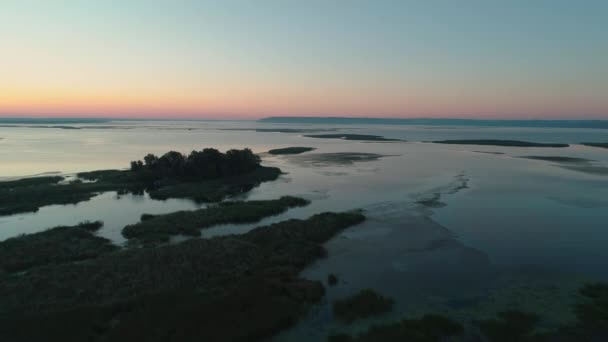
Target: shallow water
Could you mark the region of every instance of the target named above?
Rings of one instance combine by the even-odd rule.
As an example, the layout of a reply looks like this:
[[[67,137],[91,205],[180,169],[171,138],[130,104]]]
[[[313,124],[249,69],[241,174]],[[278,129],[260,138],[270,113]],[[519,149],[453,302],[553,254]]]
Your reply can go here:
[[[284,195],[302,196],[312,201],[309,206],[293,209],[255,224],[217,226],[202,231],[202,237],[243,233],[255,227],[291,218],[305,218],[319,212],[364,209],[369,219],[364,223],[346,230],[326,244],[330,256],[315,263],[302,272],[304,277],[325,281],[328,273],[338,274],[339,285],[329,288],[325,301],[314,308],[300,324],[276,338],[282,340],[319,338],[332,331],[361,329],[373,320],[345,327],[332,321],[330,302],[369,286],[396,299],[398,308],[387,318],[398,318],[430,311],[440,311],[459,317],[491,314],[502,307],[523,307],[544,311],[556,322],[572,318],[566,308],[576,287],[588,279],[608,280],[608,250],[604,247],[608,238],[608,175],[596,170],[608,167],[608,149],[573,145],[567,148],[527,148],[428,144],[420,141],[452,139],[513,139],[540,142],[608,141],[608,131],[599,129],[559,129],[387,126],[365,126],[329,127],[345,133],[368,134],[408,140],[408,142],[376,143],[306,138],[299,133],[254,132],[255,128],[289,128],[316,129],[316,125],[273,125],[248,122],[119,121],[78,130],[0,127],[0,177],[7,179],[53,171],[64,173],[112,168],[120,168],[150,152],[158,154],[171,150],[185,152],[206,147],[225,149],[249,147],[259,153],[275,148],[294,146],[311,146],[317,149],[309,154],[341,153],[375,153],[385,156],[375,160],[363,160],[347,163],[315,162],[313,157],[263,155],[264,164],[279,167],[287,173],[274,182],[264,183],[237,199],[272,199]],[[156,201],[145,196],[103,194],[75,205],[43,207],[38,212],[0,217],[0,239],[40,230],[61,224],[75,224],[84,220],[103,220],[106,224],[98,233],[119,243],[125,242],[120,233],[124,225],[137,222],[142,212],[155,214],[196,209],[199,205],[187,200]],[[517,158],[530,155],[575,157],[594,160],[588,168],[540,160]]]

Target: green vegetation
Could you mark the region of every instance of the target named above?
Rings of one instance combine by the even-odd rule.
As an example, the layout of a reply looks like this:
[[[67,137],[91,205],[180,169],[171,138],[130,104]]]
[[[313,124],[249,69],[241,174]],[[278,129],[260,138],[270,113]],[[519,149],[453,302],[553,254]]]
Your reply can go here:
[[[0,242],[0,273],[7,273],[23,271],[32,267],[37,267],[46,265],[76,261],[92,258],[115,250],[119,247],[112,245],[110,240],[97,236],[93,233],[102,226],[103,222],[84,222],[74,226],[64,226],[52,228],[42,232],[31,234],[23,235]]]
[[[608,148],[608,143],[596,143],[588,142],[584,142],[580,144],[593,147],[605,148]]]
[[[560,163],[574,163],[576,164],[592,162],[593,160],[582,158],[571,157],[557,156],[522,156],[518,158],[520,158],[536,160],[540,160],[553,162]]]
[[[292,207],[308,205],[309,201],[297,197],[285,196],[275,200],[269,200],[230,202],[224,202],[202,209],[191,211],[180,211],[163,215],[155,215],[143,214],[141,222],[126,226],[121,233],[128,239],[137,239],[148,243],[167,241],[171,235],[181,234],[191,236],[199,236],[201,229],[220,224],[235,223],[248,223],[257,222],[265,217],[281,213]]]
[[[316,148],[308,147],[288,147],[286,148],[272,149],[268,151],[269,154],[276,155],[294,154],[298,154],[311,151],[315,149]]]
[[[414,342],[437,342],[444,341],[450,338],[460,336],[464,334],[464,327],[459,323],[448,318],[438,315],[426,315],[419,319],[406,319],[399,322],[382,325],[374,325],[366,332],[354,338],[345,334],[334,335],[329,337],[329,342],[373,342],[377,341],[390,342],[399,342],[403,341]]]
[[[335,139],[347,140],[366,141],[380,141],[384,142],[399,141],[405,141],[398,139],[391,139],[376,135],[352,134],[317,134],[315,135],[305,135],[303,136],[312,138]]]
[[[299,272],[317,258],[324,257],[327,253],[321,244],[343,229],[363,221],[364,217],[360,212],[344,213],[325,213],[313,216],[306,220],[290,220],[254,229],[246,234],[203,239],[191,239],[180,243],[151,248],[136,248],[120,250],[77,263],[54,264],[30,270],[20,275],[5,275],[0,278],[0,341],[251,341],[263,339],[294,323],[311,304],[321,299],[324,292],[322,283],[298,278]]]
[[[484,145],[497,146],[520,147],[552,147],[556,148],[561,147],[568,147],[568,144],[554,143],[538,143],[522,141],[514,140],[502,140],[482,139],[477,140],[450,140],[432,141],[433,143],[444,144],[472,145]]]
[[[229,150],[225,154],[213,149],[205,149],[199,152],[193,151],[187,158],[178,152],[169,152],[159,158],[151,154],[144,158],[145,162],[139,161],[131,162],[131,170],[103,170],[79,173],[78,177],[89,182],[76,181],[65,184],[59,182],[65,179],[60,176],[28,178],[14,181],[0,182],[0,215],[7,215],[24,212],[34,212],[43,206],[54,204],[72,204],[87,200],[102,192],[109,191],[141,193],[146,189],[152,198],[158,199],[177,198],[189,198],[201,202],[216,202],[233,195],[248,191],[262,182],[274,180],[282,173],[279,168],[259,166],[260,159],[248,149],[240,150]]]
[[[158,187],[148,189],[148,193],[152,199],[164,200],[170,198],[188,198],[198,202],[218,202],[228,197],[244,193],[249,191],[263,182],[276,180],[280,176],[281,172],[280,168],[260,166],[251,172],[241,175],[195,182],[183,182],[172,180],[166,180],[157,182]]]
[[[465,330],[463,325],[446,317],[438,315],[426,315],[419,319],[406,319],[399,322],[371,326],[367,331],[355,337],[345,334],[335,334],[328,337],[329,342],[398,341],[405,341],[436,342],[450,340],[459,336],[467,340],[495,342],[507,342],[520,341],[524,342],[557,341],[571,342],[580,341],[605,341],[608,337],[608,284],[604,283],[586,284],[580,289],[580,293],[583,298],[574,308],[576,315],[576,321],[559,327],[542,326],[542,317],[534,313],[515,310],[509,310],[498,312],[495,318],[476,321]]]
[[[341,300],[336,300],[333,304],[333,312],[337,318],[345,322],[350,323],[360,318],[364,318],[389,312],[392,309],[394,302],[391,298],[388,298],[378,294],[371,289],[364,289],[355,295]]]

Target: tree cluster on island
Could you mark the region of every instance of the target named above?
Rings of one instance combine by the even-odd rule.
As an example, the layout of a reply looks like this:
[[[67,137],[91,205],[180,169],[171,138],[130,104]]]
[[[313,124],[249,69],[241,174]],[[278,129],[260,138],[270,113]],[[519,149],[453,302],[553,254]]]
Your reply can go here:
[[[139,160],[131,162],[131,171],[135,173],[139,179],[146,181],[152,181],[166,178],[170,178],[184,180],[204,180],[244,174],[252,171],[260,166],[261,159],[248,148],[240,150],[232,149],[224,153],[212,148],[206,148],[201,151],[193,151],[187,156],[179,152],[173,151],[168,152],[159,157],[153,154],[149,154],[145,156],[143,161]]]

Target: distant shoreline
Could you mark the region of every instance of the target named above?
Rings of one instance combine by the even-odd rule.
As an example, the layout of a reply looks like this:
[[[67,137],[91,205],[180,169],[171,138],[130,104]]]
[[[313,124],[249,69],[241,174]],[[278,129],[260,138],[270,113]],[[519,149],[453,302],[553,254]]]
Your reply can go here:
[[[256,122],[263,123],[323,124],[337,124],[341,125],[354,124],[403,125],[456,126],[501,127],[550,128],[581,128],[608,129],[608,120],[506,120],[474,119],[456,119],[414,118],[410,119],[406,118],[361,118],[339,117],[266,117]]]

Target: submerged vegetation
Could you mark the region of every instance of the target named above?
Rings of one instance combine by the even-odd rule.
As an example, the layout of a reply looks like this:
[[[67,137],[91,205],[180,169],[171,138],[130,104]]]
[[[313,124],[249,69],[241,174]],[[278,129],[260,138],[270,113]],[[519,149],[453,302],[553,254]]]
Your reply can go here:
[[[127,239],[136,239],[147,242],[158,242],[167,241],[171,235],[181,234],[191,236],[199,236],[201,229],[220,224],[235,223],[249,223],[256,222],[265,217],[281,213],[292,207],[308,205],[309,201],[297,197],[285,196],[275,200],[268,200],[229,202],[224,202],[202,209],[191,211],[182,211],[161,215],[143,214],[141,222],[126,226],[122,233]]]
[[[260,340],[294,323],[307,307],[321,298],[324,292],[322,283],[298,278],[300,269],[327,253],[321,244],[343,229],[364,221],[364,216],[358,212],[317,214],[306,220],[290,220],[255,229],[245,234],[203,239],[191,239],[180,243],[151,248],[135,248],[119,250],[77,263],[52,264],[17,275],[2,275],[0,279],[0,340],[15,341],[79,341],[90,340],[127,341],[141,340],[211,341]]]
[[[356,337],[352,337],[346,334],[340,334],[329,336],[329,342],[373,342],[377,341],[390,342],[399,342],[403,341],[414,342],[436,342],[448,340],[449,338],[464,335],[464,327],[459,323],[446,317],[438,315],[426,315],[418,319],[405,319],[399,322],[382,325],[375,325],[369,328],[369,330]]]
[[[568,144],[554,143],[539,143],[523,141],[513,140],[480,139],[476,140],[448,140],[432,141],[433,143],[444,144],[472,145],[504,146],[509,147],[554,147],[552,148],[568,147]]]
[[[62,226],[49,229],[38,233],[23,235],[0,242],[0,273],[19,272],[34,267],[83,260],[96,257],[103,254],[114,251],[119,247],[113,246],[110,240],[95,235],[94,232],[102,226],[103,222],[84,222],[74,226]]]
[[[149,154],[141,161],[132,161],[130,170],[103,170],[79,173],[78,177],[89,182],[76,181],[65,184],[61,183],[65,178],[59,176],[28,178],[14,181],[0,182],[0,215],[37,211],[40,207],[53,204],[70,204],[88,200],[100,192],[109,191],[141,193],[146,189],[152,198],[158,199],[177,198],[189,198],[202,202],[216,202],[233,195],[248,191],[262,182],[274,180],[282,173],[278,168],[260,166],[260,158],[247,149],[233,150],[222,153],[214,149],[205,149],[201,151],[194,151],[187,157],[178,152],[171,151],[160,157]]]
[[[346,165],[351,165],[357,162],[362,162],[375,161],[383,157],[386,157],[386,155],[371,153],[345,152],[338,152],[334,153],[313,153],[302,155],[293,156],[289,157],[291,161],[303,166],[311,166]]]
[[[315,149],[316,148],[308,147],[288,147],[286,148],[272,149],[268,151],[269,154],[276,155],[285,155],[298,154],[311,151]]]
[[[403,141],[405,140],[386,138],[382,136],[375,135],[359,134],[317,134],[315,135],[305,135],[303,136],[311,138],[334,139],[348,140],[363,141],[377,141],[386,142]]]
[[[336,300],[333,304],[333,311],[335,316],[340,320],[349,323],[361,318],[366,318],[372,316],[382,314],[391,311],[393,306],[394,302],[391,298],[385,297],[377,293],[371,289],[365,289],[354,295],[340,300]]]
[[[426,315],[418,319],[407,319],[397,322],[371,326],[368,330],[354,337],[345,333],[331,335],[327,338],[330,342],[399,341],[428,342],[436,342],[450,340],[457,337],[461,337],[466,341],[511,342],[515,341],[528,342],[553,341],[573,342],[584,341],[605,341],[608,337],[608,284],[602,283],[584,285],[579,292],[583,298],[574,308],[576,321],[556,327],[543,326],[543,318],[535,313],[515,310],[511,309],[498,312],[494,318],[478,320],[465,325],[450,318],[434,314]]]

